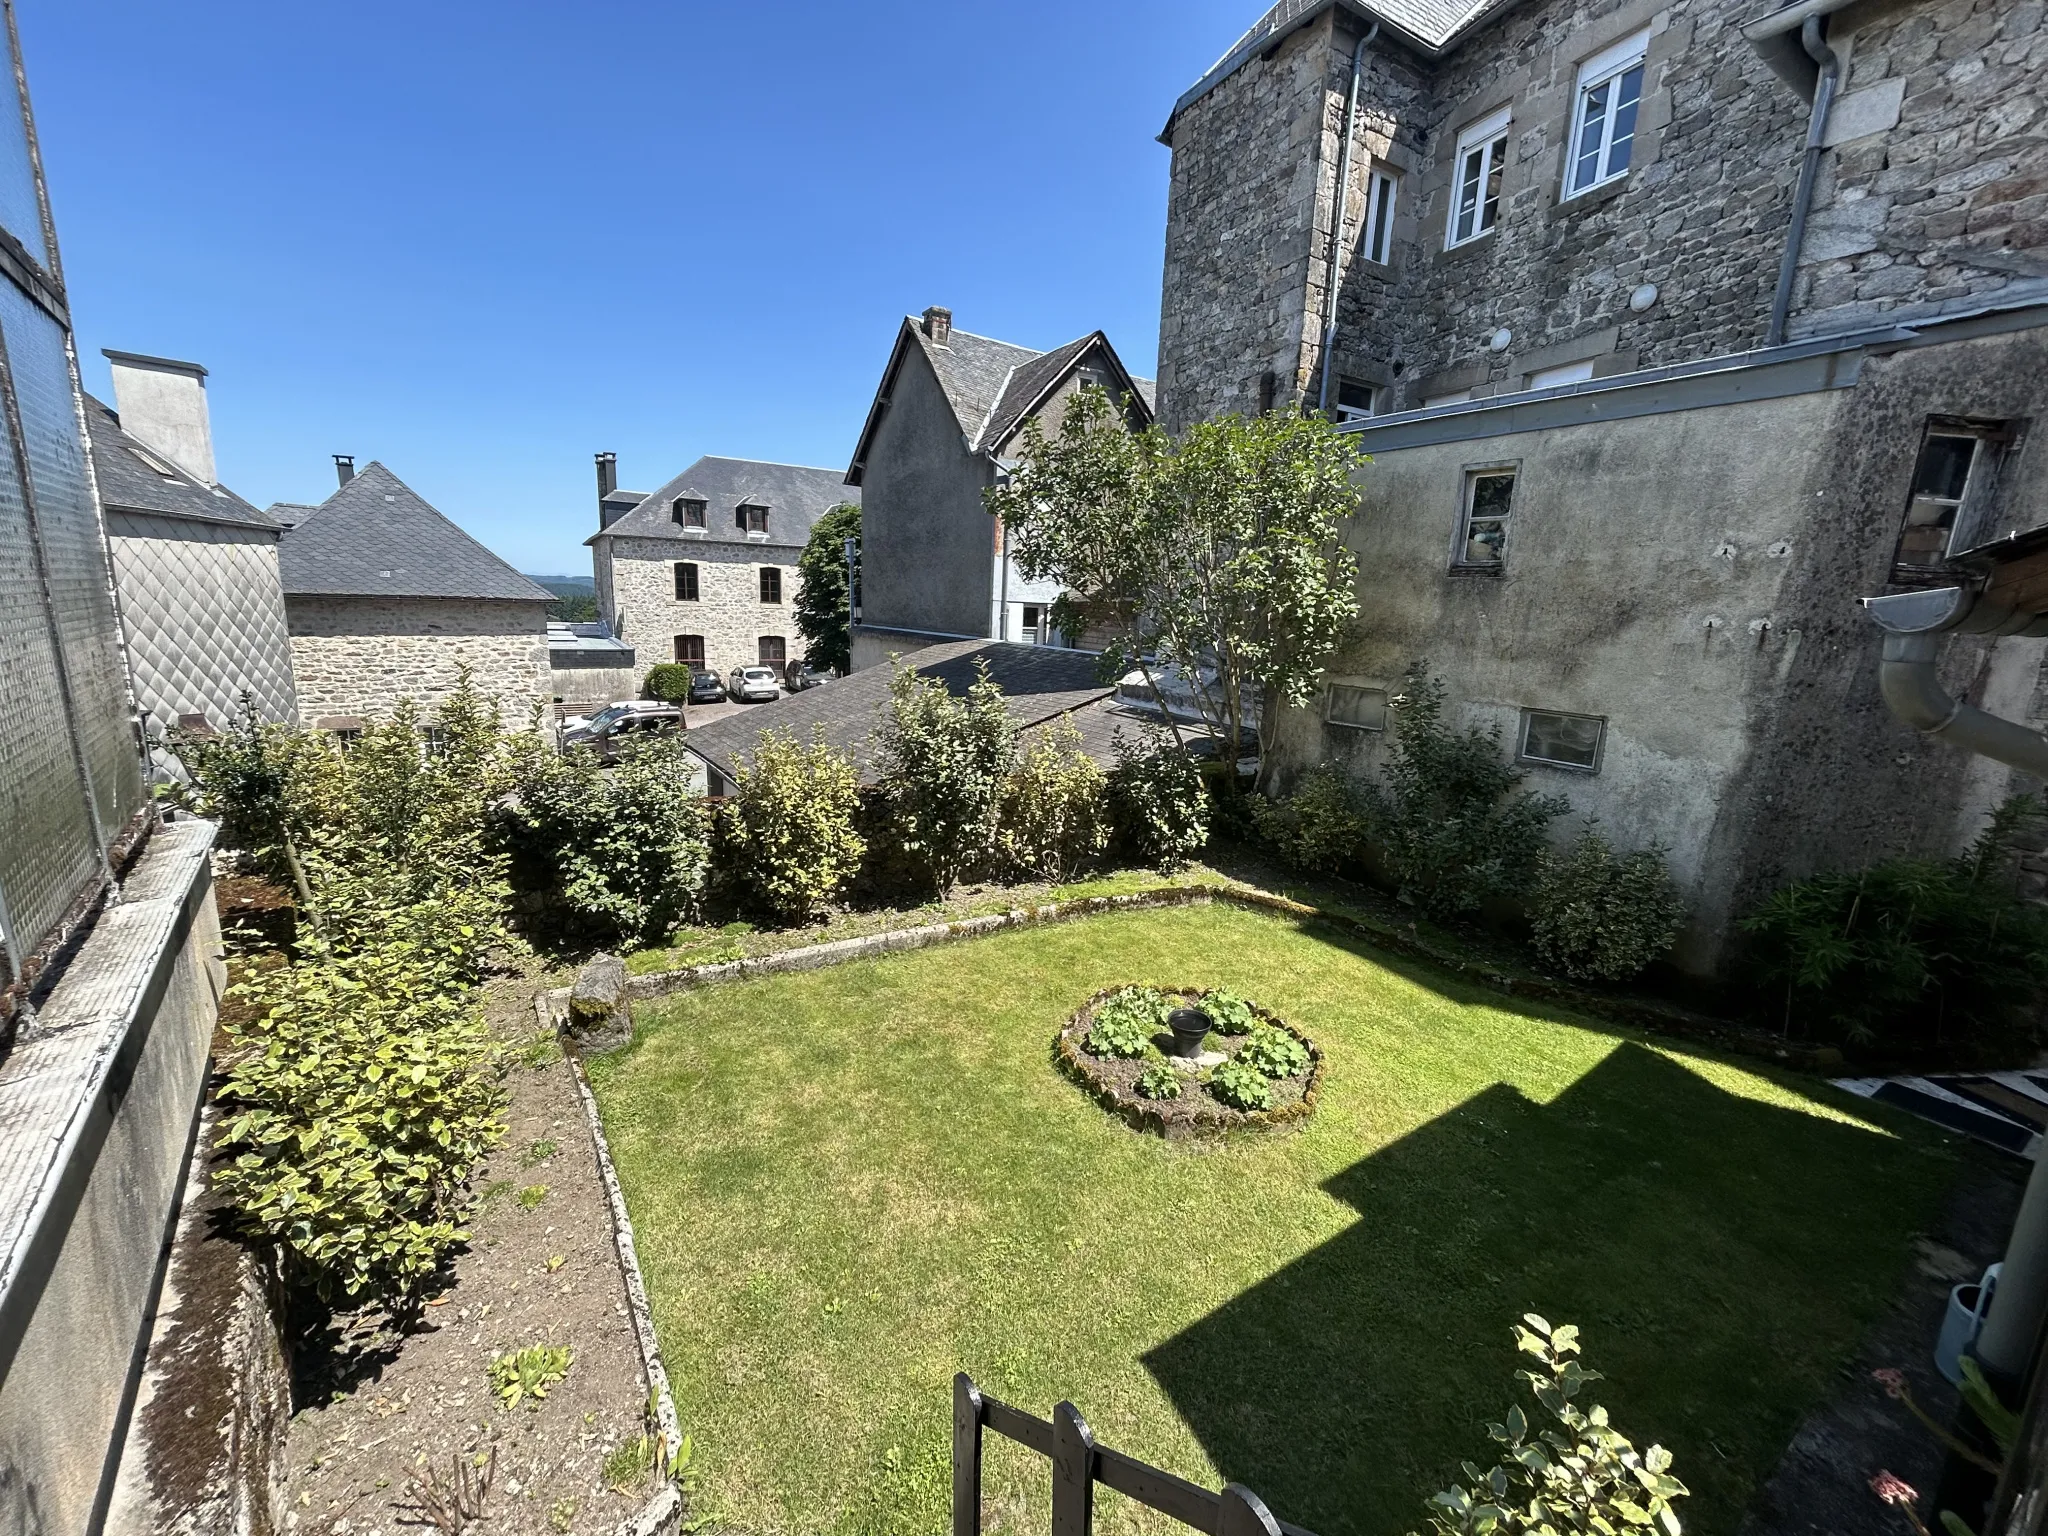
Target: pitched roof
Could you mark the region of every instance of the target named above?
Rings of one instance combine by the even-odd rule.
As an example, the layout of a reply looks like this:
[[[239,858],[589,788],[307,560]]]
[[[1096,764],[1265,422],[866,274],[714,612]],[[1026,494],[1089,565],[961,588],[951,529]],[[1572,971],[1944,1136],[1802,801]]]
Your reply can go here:
[[[1116,393],[1135,395],[1141,403],[1144,415],[1149,421],[1152,411],[1150,383],[1130,376],[1104,333],[1098,330],[1037,357],[1013,371],[979,435],[976,445],[980,451],[998,455],[1028,416],[1035,412],[1071,371],[1099,348],[1118,376]]]
[[[90,455],[102,505],[109,510],[124,510],[269,530],[278,528],[277,521],[223,486],[207,486],[120,428],[117,412],[89,394],[85,398]]]
[[[735,511],[741,505],[766,506],[770,511],[767,545],[802,547],[819,517],[841,503],[859,503],[860,495],[837,470],[713,456],[701,458],[584,542],[615,535],[663,538],[681,537],[671,506],[677,498],[701,499],[707,503],[705,541],[760,545],[764,541],[750,537],[737,526]]]
[[[1480,21],[1512,6],[1517,0],[1279,0],[1193,85],[1175,103],[1159,139],[1168,143],[1179,115],[1249,61],[1332,8],[1339,7],[1398,36],[1429,57],[1444,54]]]
[[[755,751],[764,730],[785,730],[804,742],[820,731],[826,743],[851,754],[865,783],[878,778],[873,738],[888,709],[893,668],[881,664],[687,731],[685,745],[727,778],[733,777],[736,757]],[[1113,686],[1096,680],[1096,653],[994,640],[962,640],[918,650],[904,659],[919,674],[939,679],[954,696],[963,696],[976,679],[976,661],[985,658],[1016,729],[1022,731],[1110,696]]]
[[[552,595],[508,564],[430,505],[381,463],[374,461],[281,536],[279,554],[283,591],[288,595],[398,596],[553,601]]]

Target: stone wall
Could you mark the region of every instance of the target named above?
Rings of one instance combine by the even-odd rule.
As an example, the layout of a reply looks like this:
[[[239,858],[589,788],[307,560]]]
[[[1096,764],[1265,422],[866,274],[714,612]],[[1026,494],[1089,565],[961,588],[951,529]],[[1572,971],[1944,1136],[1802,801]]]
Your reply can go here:
[[[409,698],[426,711],[456,686],[460,666],[469,665],[482,692],[497,702],[509,727],[523,724],[534,702],[553,694],[545,627],[545,604],[528,601],[287,595],[286,603],[301,719],[310,725],[329,717],[364,717],[386,714],[402,698]]]
[[[633,686],[636,693],[652,666],[676,660],[676,637],[696,634],[705,638],[705,666],[723,676],[736,667],[757,664],[761,636],[782,636],[789,660],[801,659],[806,649],[795,622],[800,547],[766,542],[745,544],[702,538],[615,537],[601,542],[609,549],[606,586],[610,593],[615,634],[635,647]],[[691,603],[676,600],[675,565],[686,561],[698,565],[699,599]],[[771,565],[782,572],[780,604],[761,602],[760,570]]]

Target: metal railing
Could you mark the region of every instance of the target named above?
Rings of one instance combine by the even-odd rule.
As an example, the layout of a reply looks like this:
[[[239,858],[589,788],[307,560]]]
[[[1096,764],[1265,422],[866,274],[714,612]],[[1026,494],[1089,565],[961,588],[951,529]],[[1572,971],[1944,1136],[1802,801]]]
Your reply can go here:
[[[1052,1461],[1053,1477],[1051,1536],[1092,1536],[1095,1486],[1099,1484],[1211,1536],[1311,1536],[1300,1528],[1277,1520],[1258,1496],[1235,1482],[1215,1493],[1096,1443],[1079,1411],[1069,1402],[1059,1402],[1049,1422],[982,1393],[965,1372],[955,1376],[953,1397],[952,1536],[980,1536],[983,1429],[991,1430]]]

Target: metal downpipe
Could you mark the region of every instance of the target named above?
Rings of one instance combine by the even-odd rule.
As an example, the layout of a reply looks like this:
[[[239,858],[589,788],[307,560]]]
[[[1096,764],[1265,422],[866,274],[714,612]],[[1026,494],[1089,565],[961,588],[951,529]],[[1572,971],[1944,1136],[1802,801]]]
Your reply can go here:
[[[1801,28],[1801,45],[1819,67],[1805,149],[1769,321],[1765,345],[1776,346],[1784,341],[1799,257],[1812,200],[1827,123],[1839,71],[1839,57],[1824,39],[1824,19],[1820,14],[1807,17]]]
[[[1891,713],[1904,723],[1960,749],[1982,755],[2036,777],[2048,778],[2048,738],[2037,732],[1954,699],[1941,686],[1934,670],[1939,644],[1936,633],[1886,633],[1880,671],[1880,691]]]
[[[1318,410],[1328,411],[1330,401],[1333,357],[1337,323],[1339,262],[1348,196],[1350,163],[1356,128],[1364,52],[1380,34],[1380,24],[1376,19],[1355,46],[1336,181],[1333,193],[1332,221],[1326,257],[1326,282],[1321,347]],[[1368,190],[1368,214],[1371,196]]]

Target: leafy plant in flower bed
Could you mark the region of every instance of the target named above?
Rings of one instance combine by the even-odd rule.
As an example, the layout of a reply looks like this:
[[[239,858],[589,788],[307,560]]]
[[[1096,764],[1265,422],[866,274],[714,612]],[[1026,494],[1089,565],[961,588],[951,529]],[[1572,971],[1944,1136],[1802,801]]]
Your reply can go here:
[[[1150,1047],[1153,1034],[1163,1027],[1168,1009],[1165,997],[1156,989],[1148,987],[1126,987],[1097,1005],[1093,1024],[1085,1043],[1086,1049],[1094,1055],[1130,1059],[1142,1057]]]
[[[515,1352],[506,1352],[495,1357],[487,1370],[492,1390],[508,1408],[516,1408],[523,1400],[536,1409],[552,1387],[564,1379],[573,1363],[573,1353],[566,1347],[531,1346]]]
[[[1234,1059],[1255,1069],[1270,1079],[1291,1077],[1305,1070],[1309,1061],[1308,1049],[1291,1034],[1270,1026],[1261,1026],[1252,1032]]]
[[[1271,1085],[1265,1073],[1245,1062],[1240,1057],[1226,1061],[1217,1067],[1208,1079],[1208,1087],[1213,1096],[1227,1106],[1249,1112],[1263,1111],[1272,1107],[1273,1095]]]
[[[1211,1017],[1213,1032],[1227,1036],[1241,1036],[1250,1033],[1258,1019],[1250,1003],[1238,995],[1217,988],[1203,995],[1198,1006]]]
[[[1138,1079],[1136,1085],[1136,1092],[1145,1098],[1157,1101],[1178,1099],[1183,1092],[1180,1074],[1167,1063],[1155,1063],[1145,1069]]]

